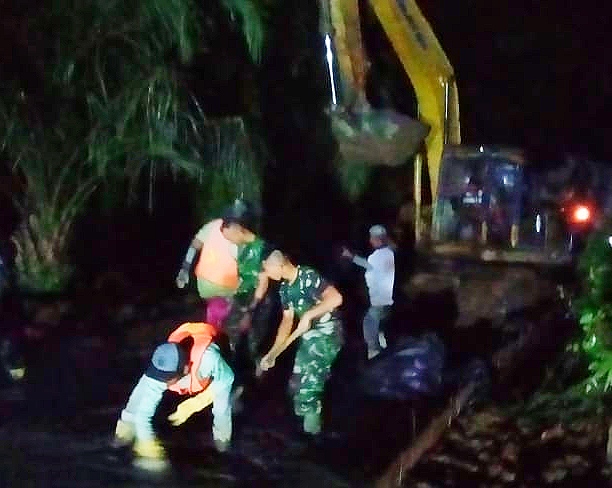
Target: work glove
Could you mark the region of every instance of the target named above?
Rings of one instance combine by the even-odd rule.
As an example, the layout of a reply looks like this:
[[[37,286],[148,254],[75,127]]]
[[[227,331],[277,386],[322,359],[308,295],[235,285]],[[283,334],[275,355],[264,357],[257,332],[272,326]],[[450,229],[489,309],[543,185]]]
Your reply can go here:
[[[177,407],[176,411],[168,416],[168,419],[175,427],[182,424],[195,413],[200,411],[208,406],[213,402],[214,398],[213,392],[208,388],[197,395],[181,402]]]
[[[117,446],[125,446],[133,443],[135,438],[135,430],[133,424],[119,419],[116,424],[114,441],[113,443]]]
[[[188,270],[181,268],[176,278],[176,283],[177,287],[181,289],[185,287],[188,284],[189,280],[189,274]]]
[[[145,458],[155,460],[165,460],[166,458],[165,451],[163,447],[160,443],[156,438],[145,440],[137,440],[134,445],[133,450],[136,457],[141,458]]]

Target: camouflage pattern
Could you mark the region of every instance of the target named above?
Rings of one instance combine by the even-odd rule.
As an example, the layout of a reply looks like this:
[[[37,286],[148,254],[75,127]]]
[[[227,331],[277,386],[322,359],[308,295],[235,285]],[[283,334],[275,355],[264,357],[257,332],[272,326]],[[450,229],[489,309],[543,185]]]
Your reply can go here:
[[[241,331],[241,321],[245,316],[243,309],[251,304],[258,282],[267,245],[263,239],[257,237],[251,242],[239,247],[237,260],[240,283],[236,292],[232,299],[232,306],[230,314],[224,325],[224,330],[228,337],[231,354],[231,363],[236,375],[236,385],[241,385],[254,375],[256,358],[260,355],[263,340],[269,332],[270,307],[266,298],[262,301],[257,309],[252,314],[250,326],[247,331]]]
[[[240,280],[239,286],[236,292],[236,296],[245,301],[251,298],[258,284],[258,278],[262,268],[262,262],[264,257],[265,241],[257,236],[252,242],[239,246],[237,259],[239,280]]]
[[[315,270],[307,266],[298,266],[298,273],[296,279],[291,283],[283,281],[279,289],[280,298],[283,309],[293,308],[296,317],[300,318],[304,312],[310,309],[320,303],[322,293],[330,284]],[[337,320],[337,311],[332,311],[315,320],[313,324],[321,324]]]
[[[332,311],[313,321],[311,325],[311,329],[302,336],[296,354],[293,371],[296,384],[293,395],[295,413],[300,416],[305,416],[309,414],[320,415],[322,408],[322,399],[325,383],[329,376],[333,362],[342,346],[342,326],[336,311]],[[307,266],[298,266],[297,278],[291,283],[284,281],[280,284],[279,293],[283,309],[293,309],[298,319],[306,312],[322,301],[322,294],[329,284],[316,270]]]
[[[316,414],[320,416],[322,411],[322,400],[325,384],[329,376],[333,364],[342,346],[342,325],[340,321],[336,320],[313,327],[301,337],[296,356],[293,371],[297,385],[293,394],[294,410],[298,416],[304,416],[308,414]]]
[[[243,333],[240,329],[240,321],[245,315],[244,308],[249,306],[253,298],[255,290],[258,284],[259,275],[262,269],[262,264],[266,242],[257,236],[253,241],[245,245],[239,247],[237,259],[239,280],[240,280],[239,286],[231,300],[232,304],[230,313],[224,324],[224,330],[229,339],[231,348],[234,352],[238,342],[242,340]],[[249,355],[253,358],[258,346],[259,338],[256,334],[249,331],[247,339]],[[257,310],[254,315],[258,315],[259,310]]]

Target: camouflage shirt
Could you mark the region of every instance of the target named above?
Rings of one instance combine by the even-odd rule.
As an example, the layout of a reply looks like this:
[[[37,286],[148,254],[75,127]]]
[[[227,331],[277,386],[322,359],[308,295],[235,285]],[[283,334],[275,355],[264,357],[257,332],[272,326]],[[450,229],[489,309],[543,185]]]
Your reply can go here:
[[[322,294],[329,284],[316,270],[306,266],[298,266],[298,273],[296,279],[291,283],[282,280],[279,290],[280,298],[283,309],[288,309],[292,308],[299,319],[307,310],[312,308],[322,301]],[[335,310],[325,314],[319,318],[313,321],[313,323],[323,323],[338,319],[338,312]]]
[[[237,258],[238,272],[240,282],[236,294],[237,296],[248,297],[253,294],[257,286],[259,274],[262,268],[262,263],[264,255],[265,243],[263,239],[256,237],[252,242],[239,246]]]

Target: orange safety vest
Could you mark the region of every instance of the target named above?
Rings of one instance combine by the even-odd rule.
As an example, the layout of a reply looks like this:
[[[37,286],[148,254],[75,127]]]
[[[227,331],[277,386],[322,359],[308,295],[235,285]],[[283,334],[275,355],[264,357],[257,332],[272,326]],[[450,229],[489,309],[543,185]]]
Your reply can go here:
[[[214,224],[201,248],[199,258],[194,271],[197,277],[218,285],[231,289],[237,289],[239,284],[237,263],[230,251],[230,247],[231,243],[224,237],[221,231],[222,219],[217,219],[211,222]]]
[[[183,324],[168,336],[168,342],[178,343],[187,338],[192,337],[194,342],[190,352],[189,363],[189,369],[190,383],[189,388],[180,388],[177,383],[169,387],[170,390],[183,395],[199,393],[208,387],[211,382],[211,378],[198,378],[198,371],[203,354],[212,342],[217,334],[217,330],[213,325],[202,322],[192,323],[187,322]]]

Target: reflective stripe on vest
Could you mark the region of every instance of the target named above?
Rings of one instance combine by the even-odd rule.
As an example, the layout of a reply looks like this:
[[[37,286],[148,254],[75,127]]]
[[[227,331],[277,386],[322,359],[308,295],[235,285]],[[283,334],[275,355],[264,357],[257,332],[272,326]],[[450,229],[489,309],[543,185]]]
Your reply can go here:
[[[221,231],[222,219],[216,219],[204,242],[200,251],[200,255],[194,271],[197,277],[211,282],[229,289],[237,289],[239,283],[237,263],[230,250],[231,244],[223,235]]]
[[[179,343],[190,336],[194,342],[190,352],[189,363],[189,368],[190,384],[188,389],[180,388],[177,383],[169,387],[170,390],[180,394],[193,394],[198,393],[206,389],[211,382],[211,378],[200,379],[197,374],[204,353],[213,340],[218,330],[212,325],[203,322],[193,323],[187,323],[183,324],[168,336],[168,342]]]

